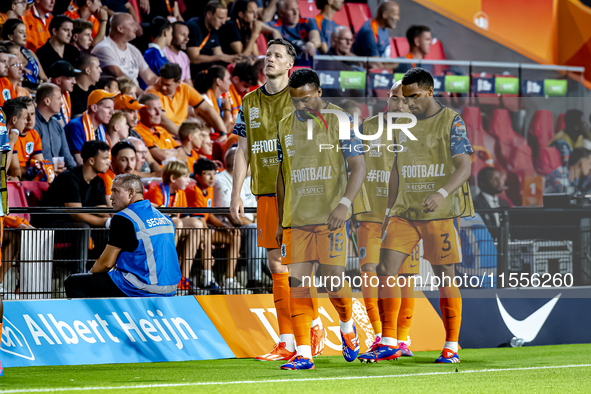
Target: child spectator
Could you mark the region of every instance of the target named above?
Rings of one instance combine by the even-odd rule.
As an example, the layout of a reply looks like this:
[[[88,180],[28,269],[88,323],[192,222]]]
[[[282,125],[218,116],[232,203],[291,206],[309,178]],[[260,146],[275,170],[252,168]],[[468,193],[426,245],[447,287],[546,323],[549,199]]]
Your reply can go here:
[[[186,164],[179,161],[172,161],[165,166],[162,175],[162,183],[150,187],[145,197],[156,207],[188,207],[185,191],[190,182],[190,171]],[[196,230],[191,230],[187,231],[181,231],[176,240],[180,250],[184,250],[184,253],[180,259],[181,270],[183,277],[179,285],[180,290],[190,290],[190,285],[187,279],[190,273],[195,255],[199,247],[201,236]],[[177,229],[190,228],[192,229],[205,227],[202,221],[195,217],[176,214],[172,218]]]
[[[103,75],[95,85],[96,89],[102,89],[110,93],[120,93],[118,83],[116,79],[114,77],[106,75]]]
[[[107,141],[112,149],[118,142],[123,140],[127,140],[129,136],[129,128],[126,117],[122,111],[115,111],[106,127],[106,133]]]
[[[71,44],[75,46],[79,51],[84,52],[88,52],[93,42],[93,23],[88,20],[79,18],[73,20],[73,27]]]
[[[15,143],[10,170],[11,175],[23,179],[31,179],[26,176],[29,169],[32,165],[32,160],[40,161],[44,160],[42,149],[42,140],[36,130],[34,130],[36,118],[36,109],[34,100],[29,97],[16,98],[27,106],[27,122],[25,127],[19,134],[17,142]]]
[[[187,164],[190,169],[192,169],[195,163],[199,158],[198,150],[199,150],[202,144],[201,130],[207,130],[205,123],[200,120],[195,121],[187,121],[182,124],[179,129],[179,136],[181,143],[180,147],[178,149],[177,159]]]
[[[132,97],[137,100],[140,94],[140,90],[137,84],[130,78],[126,76],[117,77],[117,81],[121,95],[128,95]]]
[[[131,96],[122,94],[116,97],[115,101],[115,105],[114,109],[123,113],[126,119],[129,130],[129,135],[141,139],[141,136],[133,129],[137,126],[139,119],[138,111],[143,107],[136,99]]]
[[[239,282],[234,279],[240,248],[240,231],[235,229],[230,225],[221,221],[213,214],[204,214],[199,216],[211,227],[216,228],[216,230],[205,232],[204,249],[207,257],[204,257],[204,267],[201,279],[201,284],[210,289],[215,289],[217,285],[210,268],[214,265],[209,263],[212,259],[206,254],[211,253],[211,249],[212,244],[228,244],[228,261],[226,271],[226,278],[223,284],[224,291],[228,293],[242,293],[247,292]],[[194,166],[194,177],[196,181],[196,185],[187,190],[187,199],[189,207],[213,207],[213,187],[215,183],[216,175],[217,171],[216,166],[211,160],[205,159],[199,159]]]
[[[149,67],[156,75],[160,75],[160,69],[164,64],[169,63],[163,50],[172,43],[173,35],[173,28],[171,23],[166,18],[159,16],[154,18],[150,24],[150,31],[153,42],[148,44],[148,50],[145,51],[144,58]]]

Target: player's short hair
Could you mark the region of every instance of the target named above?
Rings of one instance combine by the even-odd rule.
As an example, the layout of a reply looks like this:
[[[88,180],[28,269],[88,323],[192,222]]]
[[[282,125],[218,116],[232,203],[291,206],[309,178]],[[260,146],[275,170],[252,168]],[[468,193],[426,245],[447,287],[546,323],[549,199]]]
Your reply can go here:
[[[577,109],[569,109],[565,114],[564,119],[565,129],[570,130],[574,129],[581,121],[583,116],[583,112]]]
[[[149,29],[152,39],[157,38],[162,36],[164,32],[172,28],[172,24],[168,19],[161,16],[156,16],[150,23]]]
[[[204,158],[201,158],[195,162],[193,167],[193,171],[195,175],[201,175],[205,171],[217,171],[217,168],[214,162],[208,159]]]
[[[9,40],[8,36],[13,35],[15,30],[20,24],[25,24],[22,20],[14,18],[13,18],[6,20],[6,21],[2,26],[2,39],[5,40]]]
[[[145,105],[150,101],[159,100],[158,96],[152,93],[144,93],[139,97],[138,102]]]
[[[133,88],[137,87],[137,84],[130,78],[126,76],[122,76],[117,78],[117,80],[121,94],[124,95],[129,94]]]
[[[176,179],[180,177],[189,175],[190,171],[189,167],[183,162],[175,160],[166,164],[163,170],[162,177],[163,182],[169,184],[173,175]]]
[[[122,120],[126,120],[125,114],[120,110],[115,110],[106,128],[109,130],[113,128],[113,126]]]
[[[489,178],[496,170],[494,167],[484,167],[484,168],[480,170],[477,176],[477,181],[480,188],[487,183]]]
[[[101,152],[108,152],[111,150],[109,145],[106,142],[98,140],[91,140],[85,142],[80,152],[83,162],[86,162],[90,158],[97,156]]]
[[[113,181],[113,186],[117,181],[122,189],[127,190],[134,190],[138,194],[143,195],[144,189],[141,179],[138,175],[131,173],[125,173],[116,176]]]
[[[434,83],[433,78],[429,72],[421,68],[417,67],[409,70],[405,73],[402,79],[402,84],[406,86],[417,83],[418,87],[422,89],[429,89],[433,87]]]
[[[126,141],[120,141],[115,144],[111,150],[111,154],[112,158],[116,158],[120,152],[127,149],[131,149],[135,154],[136,150],[135,148],[130,142]]]
[[[409,44],[411,48],[415,46],[414,42],[415,38],[420,37],[423,33],[431,31],[429,27],[428,26],[420,25],[413,25],[408,28],[408,29],[406,33],[406,37]]]
[[[5,118],[7,122],[11,120],[13,116],[19,118],[23,110],[26,111],[28,106],[21,100],[17,100],[16,98],[5,101],[4,105],[3,105],[2,109],[5,115]]]
[[[181,141],[185,141],[193,134],[201,130],[202,129],[200,124],[196,122],[192,121],[184,121],[179,127],[178,134]]]
[[[43,83],[37,88],[35,100],[36,100],[37,105],[42,102],[47,98],[51,98],[54,94],[58,94],[61,92],[59,87],[56,85],[52,83]]]
[[[195,87],[198,92],[202,94],[206,93],[210,89],[212,88],[215,82],[218,78],[223,80],[228,70],[224,67],[220,65],[215,65],[208,68],[208,69],[200,72],[195,76],[194,81]]]
[[[81,51],[80,55],[74,65],[74,68],[83,71],[87,68],[91,66],[91,63],[93,59],[97,59],[96,57],[90,54]]]
[[[575,148],[570,154],[568,162],[568,167],[576,165],[579,161],[579,160],[589,158],[591,155],[591,151],[585,148]]]
[[[320,87],[320,81],[318,76],[316,72],[311,69],[304,68],[302,69],[298,69],[293,72],[289,78],[288,87],[296,89],[306,85],[310,85],[317,89]]]
[[[221,2],[216,0],[213,0],[208,2],[205,8],[203,16],[209,13],[215,14],[217,11],[217,9],[226,9],[226,8]]]
[[[272,45],[281,45],[285,47],[286,49],[287,54],[291,57],[292,61],[294,61],[297,55],[296,51],[293,45],[288,41],[282,38],[271,39],[267,44],[269,49]]]
[[[240,80],[249,84],[252,86],[256,86],[258,83],[258,75],[257,70],[254,65],[253,65],[248,62],[241,62],[237,63],[232,71],[232,77],[236,76]]]
[[[112,83],[114,82],[118,85],[117,81],[114,77],[107,75],[105,75],[100,77],[99,81],[94,86],[98,89],[107,90],[104,88],[108,88],[110,89]]]
[[[84,30],[89,29],[93,30],[93,23],[89,21],[84,19],[79,18],[73,20],[73,30],[72,34],[79,34],[83,32]]]
[[[65,15],[58,15],[54,17],[53,18],[50,23],[48,28],[51,35],[53,35],[53,29],[59,30],[64,23],[73,23],[72,19]]]
[[[161,78],[166,79],[173,79],[175,83],[180,81],[180,80],[182,76],[182,70],[180,66],[178,64],[169,62],[169,63],[164,64],[159,70]]]

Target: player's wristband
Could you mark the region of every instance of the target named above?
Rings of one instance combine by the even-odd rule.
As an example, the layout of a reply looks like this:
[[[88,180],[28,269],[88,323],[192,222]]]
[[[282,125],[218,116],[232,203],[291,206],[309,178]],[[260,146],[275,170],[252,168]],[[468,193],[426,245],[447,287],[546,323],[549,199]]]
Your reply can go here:
[[[347,197],[343,197],[339,202],[339,204],[343,204],[344,205],[349,209],[352,203]]]
[[[445,200],[449,194],[444,188],[440,188],[437,192],[441,194],[444,198]]]

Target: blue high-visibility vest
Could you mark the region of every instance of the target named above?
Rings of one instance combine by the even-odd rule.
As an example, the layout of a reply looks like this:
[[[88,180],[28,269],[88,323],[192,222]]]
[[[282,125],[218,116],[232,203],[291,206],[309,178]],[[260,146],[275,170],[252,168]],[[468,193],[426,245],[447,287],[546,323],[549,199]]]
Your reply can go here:
[[[125,217],[133,223],[138,244],[137,249],[131,252],[122,251],[117,260],[115,269],[109,272],[112,280],[128,296],[144,297],[149,296],[171,296],[175,294],[181,275],[178,257],[175,245],[175,227],[172,221],[153,207],[147,199],[132,204],[116,214]]]

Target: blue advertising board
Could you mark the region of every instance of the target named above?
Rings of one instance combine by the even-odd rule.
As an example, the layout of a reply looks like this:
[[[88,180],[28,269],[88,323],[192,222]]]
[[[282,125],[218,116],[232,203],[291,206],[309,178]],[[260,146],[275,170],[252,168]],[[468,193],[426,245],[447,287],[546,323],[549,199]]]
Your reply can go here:
[[[4,301],[4,320],[0,356],[3,367],[123,363],[179,361],[233,358],[233,354],[194,296],[162,298],[119,298],[111,299]]]

